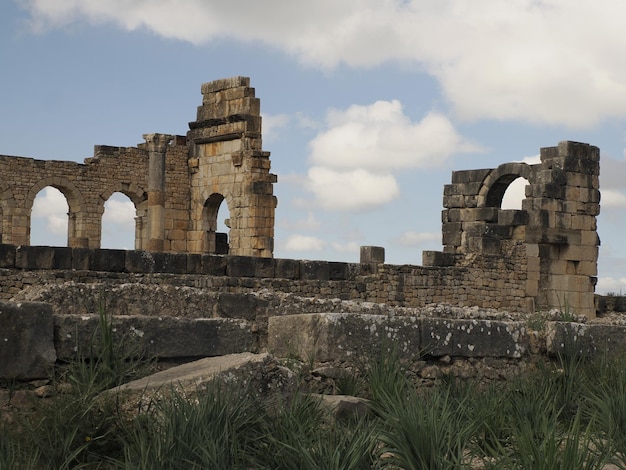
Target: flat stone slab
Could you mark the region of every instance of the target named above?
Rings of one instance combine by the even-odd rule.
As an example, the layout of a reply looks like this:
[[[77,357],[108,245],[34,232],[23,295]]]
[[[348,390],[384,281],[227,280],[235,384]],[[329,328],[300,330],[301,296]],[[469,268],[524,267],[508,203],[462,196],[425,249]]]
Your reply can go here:
[[[266,397],[287,396],[295,392],[297,385],[296,376],[292,371],[280,365],[276,358],[269,354],[240,353],[218,357],[206,358],[168,369],[138,380],[133,381],[111,390],[107,393],[116,393],[124,396],[123,407],[133,413],[143,406],[165,399],[173,393],[181,393],[188,398],[197,393],[202,393],[213,381],[221,384],[235,386],[235,390],[258,397]]]
[[[422,355],[468,357],[496,357],[519,358],[528,351],[529,340],[525,324],[521,322],[512,322],[478,319],[449,319],[409,316],[396,316],[349,313],[313,313],[270,317],[268,323],[268,349],[280,358],[294,356],[304,360],[324,362],[358,357],[394,347],[402,357],[414,358]]]
[[[626,353],[626,326],[620,325],[567,322],[547,322],[546,327],[546,347],[548,352],[552,354],[569,354],[573,353],[590,355],[609,351],[612,353]]]
[[[0,378],[27,380],[48,377],[57,358],[53,340],[53,314],[50,304],[31,302],[16,303],[8,302],[0,302]]]
[[[115,315],[112,320],[114,344],[120,345],[120,354],[128,354],[135,355],[141,353],[147,357],[166,358],[179,358],[217,356],[250,351],[255,347],[256,339],[250,323],[246,320],[225,318],[187,318],[143,316],[139,315],[121,316]],[[55,314],[54,319],[54,342],[58,357],[65,360],[76,357],[79,352],[87,356],[92,346],[97,353],[101,344],[99,323],[100,319],[99,315],[63,315]]]

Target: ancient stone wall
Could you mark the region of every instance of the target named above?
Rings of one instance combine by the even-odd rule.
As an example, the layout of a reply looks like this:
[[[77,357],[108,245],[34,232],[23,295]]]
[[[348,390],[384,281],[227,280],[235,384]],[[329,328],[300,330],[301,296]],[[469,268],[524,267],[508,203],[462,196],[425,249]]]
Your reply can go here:
[[[529,309],[561,307],[589,317],[595,316],[594,293],[596,281],[599,239],[596,230],[596,217],[599,213],[599,149],[587,144],[565,141],[555,147],[541,148],[541,164],[507,163],[493,169],[459,171],[453,172],[451,184],[445,186],[442,225],[443,252],[424,252],[423,264],[431,266],[455,266],[474,265],[477,260],[494,256],[502,258],[505,268],[502,273],[518,272],[520,276],[526,275],[525,293],[530,303]],[[501,205],[505,191],[513,181],[521,176],[529,181],[521,210],[502,210]]]
[[[0,156],[0,242],[18,245],[30,245],[31,212],[35,197],[43,188],[50,186],[62,191],[68,202],[68,247],[99,248],[101,240],[101,223],[105,203],[114,192],[121,192],[130,198],[136,209],[135,248],[170,252],[213,253],[226,251],[218,246],[217,217],[222,200],[227,204],[230,214],[230,253],[236,255],[271,257],[273,253],[274,217],[276,199],[273,195],[273,184],[277,179],[270,171],[269,152],[262,151],[260,105],[248,78],[236,77],[202,84],[203,104],[198,109],[197,121],[190,123],[189,135],[145,134],[145,142],[134,147],[95,146],[94,155],[82,164],[63,161],[45,161],[22,157]]]

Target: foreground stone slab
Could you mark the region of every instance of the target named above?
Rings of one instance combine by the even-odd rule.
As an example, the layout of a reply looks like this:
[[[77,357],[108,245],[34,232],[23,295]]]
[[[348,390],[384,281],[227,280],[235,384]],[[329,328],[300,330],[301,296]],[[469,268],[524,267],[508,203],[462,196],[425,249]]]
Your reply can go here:
[[[187,318],[143,316],[139,315],[119,316],[115,315],[112,321],[114,343],[120,347],[119,354],[135,355],[140,354],[148,357],[165,358],[181,358],[223,355],[251,351],[255,346],[256,339],[249,322],[240,319],[220,318]],[[99,315],[58,315],[54,316],[54,342],[59,358],[66,360],[76,357],[79,352],[89,356],[91,348],[96,355],[102,345]]]
[[[529,346],[529,341],[526,326],[523,322],[511,322],[471,319],[452,319],[422,318],[421,323],[422,338],[421,343],[425,353],[433,356],[482,357],[497,357],[520,358],[525,354]]]
[[[361,357],[394,347],[403,358],[415,358],[419,356],[492,357],[520,358],[528,351],[529,343],[525,323],[477,319],[448,319],[424,317],[347,313],[313,313],[270,317],[268,323],[268,349],[278,357],[297,357],[306,361],[311,360],[323,362]]]
[[[546,327],[546,347],[549,354],[581,354],[590,355],[609,351],[613,354],[626,353],[626,325],[618,325],[569,322],[547,322]]]
[[[57,358],[53,340],[53,314],[50,304],[30,302],[18,303],[0,302],[0,378],[9,379],[32,379],[48,377]]]
[[[270,354],[239,353],[218,357],[206,358],[171,368],[141,379],[130,382],[113,390],[117,392],[131,394],[141,394],[142,399],[155,397],[155,393],[167,394],[174,390],[190,393],[201,391],[207,384],[214,380],[220,380],[225,383],[239,381],[242,387],[250,386],[250,392],[259,395],[278,393],[290,393],[295,390],[296,382],[294,374],[288,369],[279,365],[276,359]]]
[[[297,357],[306,361],[328,362],[338,359],[343,360],[375,354],[383,347],[397,346],[402,356],[415,357],[420,355],[420,341],[419,322],[416,317],[394,317],[370,314],[338,313],[312,313],[270,317],[268,321],[268,349],[278,357]]]

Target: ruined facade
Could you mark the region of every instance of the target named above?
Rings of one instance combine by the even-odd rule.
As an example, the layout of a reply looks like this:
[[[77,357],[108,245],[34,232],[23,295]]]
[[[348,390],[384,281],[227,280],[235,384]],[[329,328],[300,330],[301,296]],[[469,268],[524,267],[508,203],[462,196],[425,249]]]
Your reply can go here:
[[[599,169],[599,148],[587,144],[565,141],[554,147],[542,148],[540,153],[541,163],[532,165],[521,163],[506,163],[497,168],[453,172],[452,183],[444,187],[444,210],[442,216],[443,252],[424,252],[424,265],[439,266],[469,266],[492,258],[503,260],[506,266],[503,272],[518,271],[525,279],[525,291],[530,311],[558,307],[591,317],[595,316],[594,295],[596,280],[599,239],[596,229],[596,217],[600,212]],[[509,185],[520,176],[528,181],[521,210],[501,210],[502,198]],[[485,281],[477,278],[478,284]]]
[[[38,192],[49,185],[63,192],[69,206],[68,247],[100,248],[101,224],[105,201],[115,192],[121,192],[131,199],[136,209],[135,248],[143,250],[190,253],[224,253],[260,257],[272,257],[273,251],[275,197],[272,190],[277,177],[270,173],[269,152],[262,151],[260,103],[247,77],[236,77],[202,84],[203,100],[186,136],[144,134],[145,142],[133,148],[96,146],[93,158],[87,158],[83,164],[63,161],[44,161],[20,157],[0,156],[0,242],[15,245],[30,245],[31,212],[34,200]],[[218,211],[222,202],[228,206],[230,231],[228,246],[216,231]]]

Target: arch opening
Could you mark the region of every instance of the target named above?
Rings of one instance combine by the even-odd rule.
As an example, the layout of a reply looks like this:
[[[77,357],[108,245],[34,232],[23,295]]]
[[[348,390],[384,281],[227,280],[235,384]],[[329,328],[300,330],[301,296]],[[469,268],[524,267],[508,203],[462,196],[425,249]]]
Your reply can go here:
[[[230,224],[229,211],[226,203],[223,203],[225,197],[218,193],[212,193],[204,203],[202,217],[202,230],[204,234],[202,251],[206,253],[217,254],[228,254],[229,250],[229,244]]]
[[[518,177],[512,181],[504,191],[501,203],[501,208],[505,209],[522,210],[522,202],[526,197],[525,192],[526,188],[530,183],[525,177]]]
[[[57,188],[51,186],[47,186],[38,192],[33,202],[31,213],[29,231],[29,242],[31,245],[54,246],[68,246],[70,229],[69,226],[69,206],[66,196]]]
[[[107,200],[104,204],[104,212],[102,216],[101,248],[109,248],[129,250],[135,249],[137,245],[136,240],[136,223],[137,211],[134,203],[128,196],[121,192],[114,192]]]

